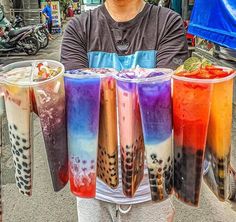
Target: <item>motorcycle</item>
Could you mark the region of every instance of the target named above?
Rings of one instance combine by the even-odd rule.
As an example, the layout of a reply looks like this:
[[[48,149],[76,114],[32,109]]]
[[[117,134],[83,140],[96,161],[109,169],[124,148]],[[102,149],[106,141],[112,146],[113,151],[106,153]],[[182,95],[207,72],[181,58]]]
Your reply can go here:
[[[36,55],[40,48],[38,40],[31,36],[34,31],[32,28],[26,27],[24,28],[19,29],[15,30],[12,30],[6,33],[5,31],[0,38],[0,53],[15,52],[24,52],[28,55]]]
[[[36,38],[37,38],[40,43],[40,48],[42,48],[42,49],[47,47],[49,43],[49,35],[46,24],[40,24],[42,25],[38,25],[34,27],[35,31],[34,34]]]
[[[40,48],[42,48],[42,49],[47,47],[49,43],[49,34],[47,29],[47,25],[45,24],[38,24],[40,25],[32,26],[25,26],[28,27],[34,28],[33,38],[34,37],[36,37],[38,40],[40,44]],[[25,23],[24,22],[23,18],[20,16],[16,16],[14,20],[12,18],[11,20],[11,24],[12,28],[17,29],[23,27]]]
[[[20,16],[16,15],[16,16],[13,20],[13,17],[10,21],[12,25],[12,26],[14,29],[19,28],[21,28],[25,26],[25,24],[23,18]]]

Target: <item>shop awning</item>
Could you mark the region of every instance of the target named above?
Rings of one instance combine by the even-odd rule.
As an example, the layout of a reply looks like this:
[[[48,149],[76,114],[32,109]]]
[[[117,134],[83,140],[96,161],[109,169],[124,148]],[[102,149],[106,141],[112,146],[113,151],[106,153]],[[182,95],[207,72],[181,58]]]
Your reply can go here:
[[[195,0],[195,2],[188,31],[190,33],[218,44],[232,49],[236,49],[236,0]]]

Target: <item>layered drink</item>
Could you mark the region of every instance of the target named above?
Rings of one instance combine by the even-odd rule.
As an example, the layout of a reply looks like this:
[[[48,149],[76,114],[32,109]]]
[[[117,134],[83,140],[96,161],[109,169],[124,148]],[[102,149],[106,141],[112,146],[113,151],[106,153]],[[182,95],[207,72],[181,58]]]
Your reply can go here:
[[[5,97],[5,103],[9,129],[10,138],[14,163],[16,170],[16,184],[22,194],[31,195],[32,189],[32,148],[33,142],[32,112],[37,110],[41,123],[48,159],[54,190],[57,191],[64,187],[68,180],[68,162],[65,115],[65,100],[63,82],[62,76],[64,68],[60,63],[53,61],[26,61],[12,64],[4,67],[4,75],[5,79],[3,85]]]
[[[174,187],[177,197],[183,201],[191,205],[197,206],[199,202],[199,198],[203,166],[203,160],[205,153],[205,149],[208,130],[208,126],[210,118],[210,111],[214,96],[214,84],[219,81],[220,82],[230,73],[226,72],[212,72],[208,70],[214,66],[207,66],[203,67],[201,66],[196,69],[191,71],[184,70],[174,75],[173,90],[173,103],[174,137],[174,155],[175,159],[174,168]],[[209,129],[212,127],[210,122]],[[216,111],[220,113],[221,109]]]
[[[28,84],[31,78],[31,68],[28,64],[22,67],[18,67],[18,63],[17,65],[12,64],[5,68],[4,76],[6,83],[2,86],[4,91],[6,113],[8,122],[9,135],[11,146],[11,151],[13,155],[13,161],[15,168],[15,174],[16,184],[20,192],[25,195],[30,196],[32,193],[32,148],[33,144],[32,129],[33,131],[32,122],[32,117],[31,96],[31,92],[30,88]]]
[[[43,63],[38,63],[36,72],[34,72],[33,85],[32,106],[37,113],[40,119],[47,155],[54,191],[59,191],[67,184],[68,180],[68,155],[67,140],[66,117],[65,96],[64,85],[63,72],[63,67],[56,63],[45,62]]]
[[[96,191],[96,175],[97,153],[98,141],[99,119],[100,95],[100,79],[99,75],[91,74],[91,72],[79,71],[71,71],[65,75],[65,87],[66,93],[67,115],[68,145],[69,143],[69,168],[70,188],[72,193],[77,196],[87,198],[91,198],[95,197]]]
[[[161,201],[167,199],[172,192],[173,188],[173,163],[172,140],[172,110],[171,87],[171,78],[172,70],[164,69],[156,69],[152,70],[145,70],[145,75],[141,78],[139,78],[138,88],[139,100],[141,112],[143,131],[144,137],[146,158],[149,175],[149,179],[152,199],[154,201]]]
[[[120,147],[121,159],[122,177],[122,181],[123,193],[128,197],[133,197],[136,191],[139,186],[144,174],[144,145],[142,128],[140,110],[137,88],[137,82],[133,80],[136,75],[136,71],[122,71],[116,75],[117,80],[118,108],[119,127]]]
[[[112,77],[116,72],[112,69],[91,69],[87,71],[89,71],[97,73],[101,75],[101,84],[100,107],[99,129],[98,142],[98,146],[97,169],[97,176],[105,183],[111,188],[116,188],[118,184],[119,180],[118,171],[118,152],[117,129],[117,123],[116,100],[116,80]]]
[[[218,198],[222,201],[226,200],[229,195],[229,168],[231,145],[231,137],[232,121],[233,87],[233,80],[235,73],[230,74],[231,72],[218,67],[208,67],[209,71],[212,72],[212,75],[217,75],[221,74],[223,78],[213,84],[213,89],[211,103],[211,108],[207,140],[205,160],[208,168],[204,178],[206,182]],[[227,71],[227,74],[223,73]]]

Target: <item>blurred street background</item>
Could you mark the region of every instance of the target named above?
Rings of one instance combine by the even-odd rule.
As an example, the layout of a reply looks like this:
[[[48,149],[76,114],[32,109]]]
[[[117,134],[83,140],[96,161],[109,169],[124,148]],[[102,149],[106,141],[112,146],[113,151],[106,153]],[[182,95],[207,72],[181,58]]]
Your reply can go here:
[[[40,124],[38,118],[34,115],[34,162],[33,193],[32,197],[26,197],[20,194],[17,189],[15,183],[13,162],[9,142],[6,118],[3,119],[3,135],[2,158],[2,176],[3,220],[5,222],[52,222],[77,222],[76,198],[70,193],[68,184],[62,191],[57,193],[53,192],[43,139]],[[205,184],[203,183],[201,191],[200,206],[197,208],[189,207],[173,198],[173,202],[176,210],[175,222],[236,222],[236,203],[231,201],[221,202],[217,199]],[[0,66],[14,62],[29,59],[50,59],[59,61],[60,55],[60,47],[63,36],[63,31],[70,18],[63,18],[59,31],[55,31],[54,38],[45,49],[40,49],[37,55],[29,56],[24,53],[11,53],[0,55]],[[236,168],[236,101],[234,105],[233,131],[232,140],[232,162]],[[10,17],[10,10],[12,7],[4,1],[0,3],[5,4],[6,12]],[[231,61],[224,60],[219,62],[231,66]],[[193,50],[193,46],[190,37],[190,50]],[[195,54],[199,52],[194,49]],[[71,12],[67,10],[67,15]],[[158,211],[158,203],[152,203],[157,205]],[[26,8],[24,13],[27,14]],[[236,86],[234,88],[236,94]],[[32,7],[35,5],[31,4]],[[35,6],[39,11],[38,7]]]

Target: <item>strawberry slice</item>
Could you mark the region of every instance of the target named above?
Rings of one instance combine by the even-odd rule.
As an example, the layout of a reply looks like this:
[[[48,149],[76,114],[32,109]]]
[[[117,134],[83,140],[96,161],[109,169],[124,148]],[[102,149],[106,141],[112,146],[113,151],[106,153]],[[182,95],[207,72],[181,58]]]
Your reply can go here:
[[[197,74],[197,78],[202,79],[211,79],[212,77],[212,75],[208,72],[210,71],[205,70],[207,69],[201,68],[199,71],[198,76]]]
[[[218,67],[212,66],[205,66],[205,69],[209,71],[223,71],[223,69]]]
[[[228,76],[229,74],[229,73],[222,70],[218,70],[214,69],[216,70],[209,70],[209,73],[213,75],[214,76]]]
[[[193,78],[193,76],[197,75],[199,72],[199,70],[197,70],[190,72],[186,71],[182,71],[176,74],[176,75],[180,76]]]
[[[38,70],[40,71],[40,70],[43,65],[43,63],[39,63],[37,66]]]

